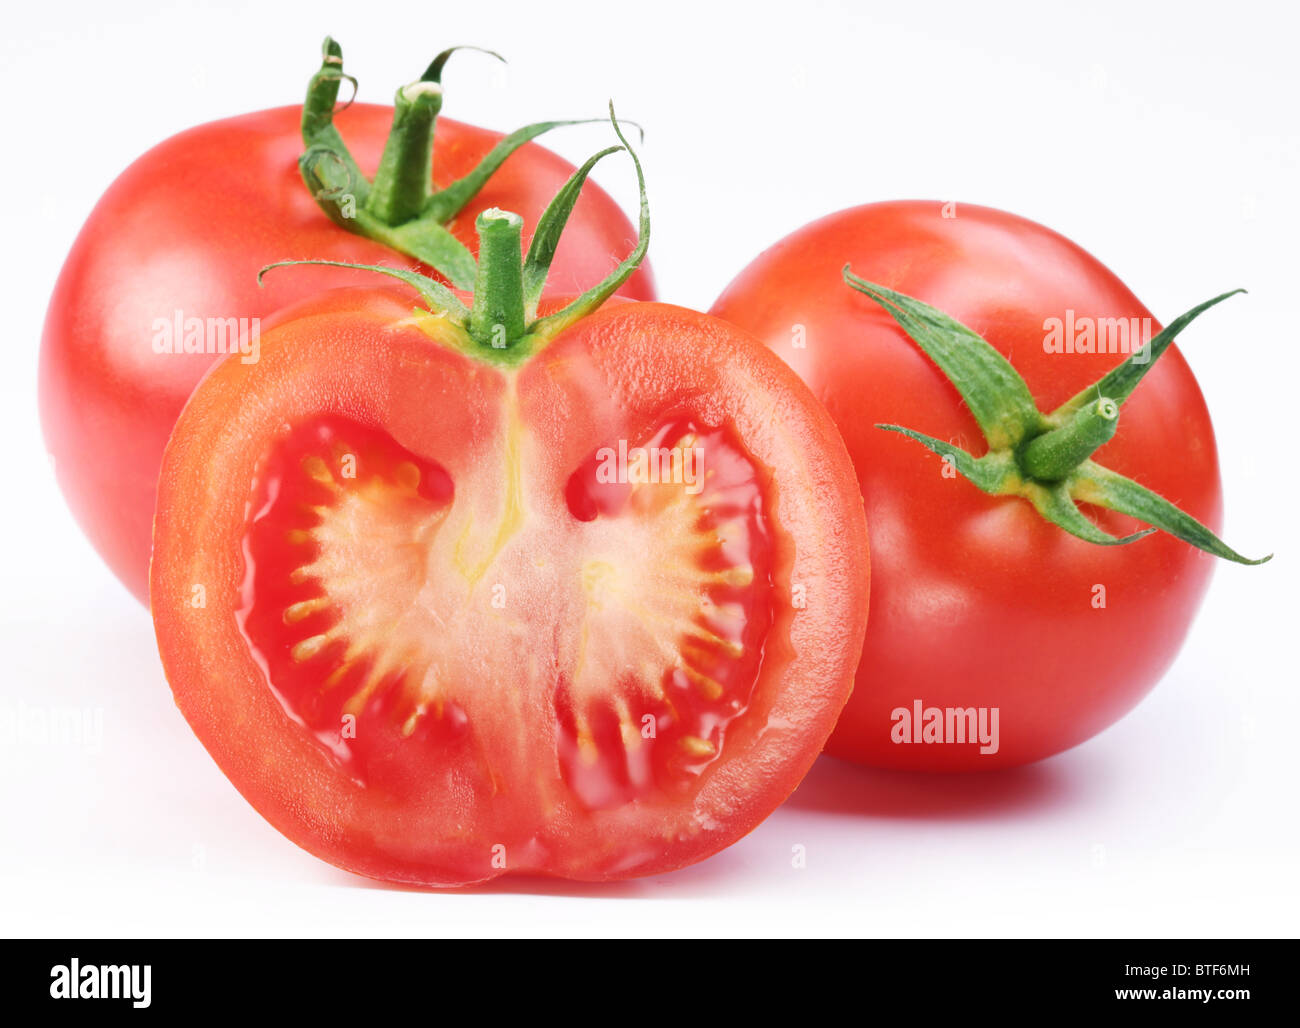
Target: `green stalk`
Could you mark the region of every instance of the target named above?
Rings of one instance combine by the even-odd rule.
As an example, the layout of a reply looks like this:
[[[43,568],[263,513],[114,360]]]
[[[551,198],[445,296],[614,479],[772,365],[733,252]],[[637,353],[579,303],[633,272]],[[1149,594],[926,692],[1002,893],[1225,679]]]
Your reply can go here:
[[[1111,439],[1117,430],[1120,408],[1113,400],[1103,397],[1076,412],[1065,425],[1036,436],[1025,445],[1020,454],[1020,466],[1029,477],[1046,482],[1061,481],[1099,448]]]
[[[321,66],[310,81],[300,122],[305,150],[298,160],[303,181],[319,206],[340,228],[379,242],[432,268],[454,287],[468,291],[476,281],[471,252],[446,228],[517,149],[554,128],[600,120],[590,119],[539,122],[522,127],[502,138],[462,177],[435,192],[431,183],[436,123],[444,101],[440,78],[449,57],[458,50],[473,50],[501,59],[499,54],[473,47],[452,47],[437,55],[421,78],[396,93],[393,123],[373,184],[365,178],[333,122],[341,81],[356,81],[343,72],[341,46],[328,36],[323,46]]]
[[[301,132],[309,146],[332,133],[332,141],[341,142],[333,125],[332,120],[341,81],[347,79],[355,84],[355,80],[343,73],[341,48],[332,38],[326,37],[322,49],[321,66],[310,81],[301,119]]]
[[[481,344],[494,349],[506,349],[524,335],[526,324],[523,284],[522,231],[522,218],[516,214],[493,208],[480,213],[476,223],[480,243],[477,275],[473,303],[467,328],[471,337]]]
[[[419,216],[431,196],[431,167],[436,119],[442,107],[442,89],[437,83],[418,81],[401,88],[396,94],[393,124],[366,205],[368,211],[389,225],[397,225]]]
[[[621,144],[600,151],[575,170],[544,211],[537,224],[527,256],[522,253],[522,219],[517,214],[493,208],[478,216],[479,257],[477,263],[465,252],[474,293],[472,305],[468,307],[454,291],[439,281],[405,268],[319,260],[290,260],[268,265],[259,272],[259,284],[267,270],[301,264],[355,268],[397,279],[416,290],[431,313],[438,315],[443,328],[439,340],[484,361],[508,367],[520,367],[570,325],[593,312],[637,270],[646,255],[650,229],[650,216],[643,171],[636,153],[624,135],[610,103],[610,122]],[[537,316],[546,278],[565,226],[592,169],[604,157],[620,151],[628,152],[636,171],[640,200],[639,237],[631,252],[606,277],[563,308],[544,317]]]

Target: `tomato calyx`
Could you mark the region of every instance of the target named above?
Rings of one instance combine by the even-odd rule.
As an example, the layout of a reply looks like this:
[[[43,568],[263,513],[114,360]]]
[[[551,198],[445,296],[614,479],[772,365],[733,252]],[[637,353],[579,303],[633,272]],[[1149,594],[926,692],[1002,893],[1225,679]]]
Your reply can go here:
[[[992,495],[1016,495],[1030,502],[1042,517],[1080,539],[1100,545],[1127,545],[1160,529],[1216,557],[1251,566],[1272,558],[1248,559],[1222,542],[1213,531],[1148,488],[1093,461],[1090,456],[1116,434],[1122,405],[1181,330],[1209,308],[1244,290],[1232,290],[1186,311],[1114,369],[1051,412],[1040,412],[1025,382],[1013,365],[976,332],[940,311],[916,299],[853,275],[847,263],[841,271],[846,284],[879,304],[942,371],[966,403],[985,437],[989,450],[980,458],[953,444],[895,424],[878,424],[878,428],[903,434],[939,455],[981,490]],[[1079,509],[1079,502],[1124,513],[1152,527],[1120,538],[1101,529]]]
[[[310,80],[300,124],[305,151],[298,160],[302,179],[321,209],[340,227],[384,244],[435,269],[457,288],[470,289],[475,280],[474,256],[446,227],[516,149],[554,128],[602,120],[585,119],[538,122],[520,128],[497,143],[470,172],[441,189],[433,190],[430,174],[436,123],[443,101],[441,74],[450,56],[458,50],[473,50],[503,60],[496,52],[475,47],[451,47],[437,55],[420,78],[398,89],[394,101],[394,120],[374,181],[365,178],[333,122],[341,81],[347,80],[356,88],[356,80],[343,72],[341,46],[328,36],[323,43],[321,67]]]
[[[514,213],[494,208],[482,212],[475,223],[480,243],[478,260],[469,259],[474,270],[472,303],[467,305],[456,292],[432,278],[407,269],[323,260],[286,260],[267,265],[258,272],[259,285],[269,269],[299,265],[325,265],[369,271],[399,279],[417,290],[437,324],[428,325],[444,341],[486,362],[510,367],[522,364],[566,328],[601,306],[639,267],[647,252],[650,235],[649,211],[642,165],[618,123],[611,101],[609,118],[621,145],[608,147],[589,158],[563,185],[540,218],[526,256],[522,254],[522,218]],[[640,202],[638,239],[633,249],[605,279],[557,311],[541,317],[538,312],[546,278],[564,228],[590,172],[603,157],[625,150],[633,161],[637,176]]]

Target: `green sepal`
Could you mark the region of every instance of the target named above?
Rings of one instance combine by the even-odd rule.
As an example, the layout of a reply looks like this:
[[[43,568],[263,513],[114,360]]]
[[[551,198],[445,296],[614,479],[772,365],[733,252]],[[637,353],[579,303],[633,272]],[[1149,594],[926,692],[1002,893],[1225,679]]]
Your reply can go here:
[[[1116,433],[1120,406],[1182,329],[1207,309],[1244,290],[1232,290],[1197,306],[1174,320],[1151,343],[1047,416],[1038,411],[1026,384],[1013,366],[977,334],[928,304],[853,276],[846,264],[842,275],[848,285],[877,301],[940,368],[959,391],[985,435],[989,452],[978,458],[956,446],[901,426],[880,424],[876,427],[903,434],[952,461],[956,470],[982,490],[995,495],[1016,494],[1031,502],[1044,518],[1083,540],[1104,545],[1128,544],[1160,529],[1210,554],[1242,564],[1260,564],[1272,558],[1247,559],[1226,545],[1208,528],[1154,492],[1094,462],[1090,456]],[[1077,508],[1081,502],[1125,513],[1154,527],[1120,538],[1103,531]]]
[[[955,470],[984,492],[993,495],[1017,495],[1029,500],[1042,516],[1072,534],[1087,541],[1104,545],[1128,544],[1156,530],[1149,529],[1121,538],[1106,533],[1083,515],[1076,506],[1067,483],[1044,483],[1027,480],[1020,473],[1014,458],[1008,450],[991,451],[979,458],[952,444],[897,425],[877,424],[876,428],[899,433],[919,443],[951,463]]]
[[[420,216],[443,223],[450,221],[482,188],[508,157],[525,144],[555,128],[602,122],[603,118],[548,121],[531,124],[516,130],[503,138],[482,158],[477,166],[467,174],[431,196]]]
[[[444,313],[463,326],[468,323],[470,310],[450,289],[433,279],[410,270],[383,266],[318,259],[278,261],[265,266],[258,271],[257,280],[260,286],[267,271],[282,267],[301,265],[317,265],[362,270],[382,274],[399,280],[414,288],[431,310]]]
[[[422,75],[420,81],[440,84],[442,72],[450,57],[458,51],[466,50],[490,56],[504,64],[508,63],[502,55],[494,51],[476,46],[459,45],[445,49],[435,57]]]
[[[1140,381],[1166,351],[1177,335],[1202,313],[1225,300],[1246,290],[1238,288],[1222,294],[1195,307],[1176,318],[1151,340],[1096,383],[1082,390],[1051,413],[1048,417],[1050,421],[1057,422],[1069,417],[1080,408],[1098,396],[1105,396],[1120,405],[1127,400]]]
[[[524,299],[529,320],[534,318],[560,238],[587,178],[597,163],[605,157],[622,150],[622,146],[611,146],[595,154],[573,173],[545,210],[535,229],[523,268]]]
[[[1120,538],[1103,530],[1087,518],[1079,509],[1067,483],[1033,483],[1027,485],[1022,493],[1035,507],[1044,518],[1078,538],[1099,545],[1122,545],[1131,543],[1153,533],[1156,529],[1150,528]]]
[[[632,159],[637,176],[639,195],[638,239],[634,248],[609,276],[598,285],[584,293],[565,308],[535,322],[529,333],[537,347],[543,346],[567,327],[596,309],[613,295],[641,264],[648,249],[650,237],[650,218],[644,173],[638,155],[625,136],[618,122],[612,101],[609,106],[610,120],[622,146]]]
[[[1212,555],[1244,565],[1259,565],[1272,559],[1272,554],[1260,559],[1249,559],[1226,545],[1207,527],[1162,497],[1131,479],[1087,460],[1074,473],[1071,480],[1071,491],[1077,500],[1126,514],[1166,532]]]
[[[937,365],[962,396],[992,449],[1017,446],[1028,437],[1043,430],[1043,420],[1023,379],[1008,361],[976,333],[941,311],[913,298],[855,276],[846,263],[842,272],[845,282],[882,306]]]
[[[950,461],[955,469],[984,492],[994,495],[1014,494],[1019,493],[1021,480],[1008,453],[991,451],[982,457],[977,458],[965,450],[955,445],[901,426],[889,424],[876,424],[876,428],[901,434],[919,443],[946,460]]]

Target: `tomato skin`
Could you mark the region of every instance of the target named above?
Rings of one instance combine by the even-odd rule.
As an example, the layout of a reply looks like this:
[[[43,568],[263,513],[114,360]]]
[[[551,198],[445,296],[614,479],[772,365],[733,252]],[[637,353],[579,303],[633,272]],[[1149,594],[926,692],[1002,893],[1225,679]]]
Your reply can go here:
[[[894,423],[983,453],[983,437],[955,388],[878,305],[843,284],[841,268],[934,305],[976,331],[1017,367],[1043,411],[1054,408],[1124,359],[1114,354],[1045,353],[1045,318],[1152,316],[1117,277],[1078,246],[1040,225],[1000,211],[963,204],[948,218],[939,202],[889,202],[842,210],[798,230],[759,256],[725,290],[710,311],[755,333],[796,370],[826,405],[850,449],[864,496],[872,542],[872,613],[854,693],[826,749],[832,755],[881,767],[937,771],[979,770],[1028,763],[1065,750],[1099,733],[1137,704],[1174,660],[1205,592],[1215,559],[1162,532],[1127,546],[1103,547],[1080,541],[1045,521],[1023,500],[985,495],[965,479],[942,476],[940,459],[904,437],[873,426]],[[1172,346],[1123,407],[1118,435],[1095,454],[1098,462],[1143,483],[1217,531],[1223,504],[1214,436],[1203,397],[1182,355]],[[892,713],[921,699],[925,707],[998,707],[1000,720],[999,752],[982,755],[974,745],[891,742]],[[1122,535],[1140,528],[1131,518],[1091,509],[1104,529]],[[807,346],[793,346],[797,326],[802,326]]]
[[[143,603],[146,599],[156,478],[166,440],[185,401],[218,355],[153,353],[154,319],[171,320],[178,309],[188,317],[259,318],[330,287],[355,283],[357,272],[311,267],[268,276],[264,288],[256,283],[258,269],[277,260],[305,258],[412,266],[410,258],[335,226],[315,204],[298,174],[300,107],[288,106],[204,124],[172,137],[142,156],[117,179],[96,206],[72,247],[51,299],[42,341],[40,404],[46,441],[63,491],[80,525],[113,571]],[[547,282],[555,293],[576,293],[598,282],[634,244],[637,232],[606,192],[589,182],[574,210]],[[531,227],[574,167],[535,143],[513,154],[449,227],[455,236],[477,251],[474,222],[480,210],[495,206],[519,213]],[[434,179],[440,187],[467,173],[502,136],[441,117],[435,134]],[[364,173],[373,175],[391,124],[392,107],[355,103],[337,115],[336,124]],[[654,298],[652,274],[644,265],[621,292],[634,299]]]
[[[282,313],[265,335],[258,365],[227,359],[216,366],[188,402],[168,445],[159,486],[151,599],[160,651],[178,706],[203,744],[242,794],[288,838],[336,866],[380,879],[430,886],[459,886],[510,872],[602,881],[659,873],[703,859],[746,834],[790,793],[816,758],[850,690],[866,620],[869,574],[866,529],[851,463],[828,416],[793,374],[744,332],[705,315],[658,303],[611,304],[573,325],[511,377],[434,343],[411,316],[413,295],[402,290],[332,290]],[[562,523],[555,539],[568,539],[583,523],[564,513],[566,477],[611,430],[635,433],[684,406],[706,421],[729,424],[772,480],[777,626],[745,713],[730,726],[717,761],[688,792],[587,811],[561,788],[546,717],[523,689],[526,716],[505,716],[489,728],[515,743],[500,747],[514,763],[489,803],[481,802],[467,772],[415,804],[372,785],[359,785],[277,700],[237,623],[246,602],[248,485],[284,425],[324,412],[384,431],[411,454],[447,469],[459,503],[478,504],[474,525],[493,538],[492,510],[506,509],[507,477],[494,469],[494,429],[506,394],[518,396],[511,421],[523,427],[517,453],[546,455],[522,464],[528,516]],[[532,642],[488,634],[453,689],[463,699],[510,664],[521,679],[548,654]],[[544,604],[527,605],[525,617],[545,617],[564,594],[559,584]],[[553,551],[526,549],[529,565],[552,566],[562,559]],[[489,864],[490,848],[500,842],[510,857],[505,868]],[[553,791],[543,813],[532,799],[533,783]],[[797,609],[789,600],[792,584],[801,584],[808,601]],[[204,606],[194,605],[194,585],[204,585]],[[429,645],[445,653],[451,640],[434,638]]]

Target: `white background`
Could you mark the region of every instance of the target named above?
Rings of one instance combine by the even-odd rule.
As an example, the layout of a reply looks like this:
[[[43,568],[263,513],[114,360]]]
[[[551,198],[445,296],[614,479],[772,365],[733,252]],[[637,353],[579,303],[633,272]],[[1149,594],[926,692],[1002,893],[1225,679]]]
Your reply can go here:
[[[1297,760],[1300,706],[1296,658],[1296,440],[1298,168],[1296,17],[1294,4],[1082,4],[1072,13],[1039,6],[868,4],[543,3],[377,4],[238,2],[163,8],[116,2],[10,4],[3,36],[4,245],[0,250],[6,354],[0,380],[3,456],[0,708],[83,707],[103,712],[101,749],[11,742],[0,751],[0,935],[481,934],[1295,935],[1297,928]],[[1164,319],[1232,286],[1252,290],[1205,316],[1181,341],[1216,416],[1228,509],[1226,539],[1247,553],[1278,551],[1265,568],[1221,566],[1181,659],[1153,694],[1123,722],[1072,752],[1021,771],[967,778],[922,778],[868,771],[823,758],[794,798],[742,843],[685,872],[606,888],[516,881],[452,895],[387,889],[328,867],[281,838],[230,787],[176,712],[157,660],[149,617],[103,568],[64,508],[43,453],[34,399],[38,344],[47,296],[79,225],[110,180],[149,146],[195,122],[300,100],[326,31],[340,39],[364,100],[384,102],[446,44],[475,43],[503,51],[510,68],[467,54],[445,75],[448,116],[504,130],[540,118],[600,115],[608,96],[643,125],[654,222],[653,262],[663,299],[703,309],[759,250],[817,215],[869,200],[920,196],[1001,206],[1053,226],[1101,257]],[[555,132],[546,142],[576,162],[608,141],[600,126]],[[595,176],[633,210],[627,165],[609,160]],[[791,868],[792,845],[807,846],[808,868]]]

